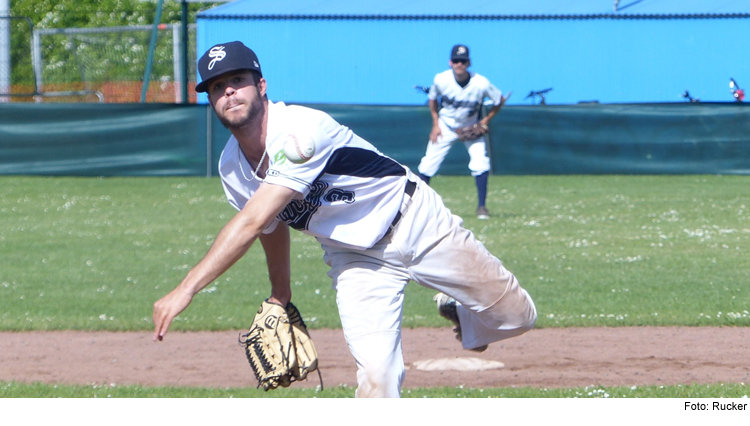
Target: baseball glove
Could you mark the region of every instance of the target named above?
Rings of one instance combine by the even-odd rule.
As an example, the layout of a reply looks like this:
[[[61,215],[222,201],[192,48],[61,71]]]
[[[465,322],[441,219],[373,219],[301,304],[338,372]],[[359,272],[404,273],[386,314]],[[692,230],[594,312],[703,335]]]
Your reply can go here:
[[[455,131],[460,141],[464,141],[477,139],[487,133],[489,129],[486,125],[480,122],[478,122],[470,126],[467,126],[459,128]]]
[[[316,351],[298,310],[293,304],[289,303],[286,308],[266,300],[261,305],[248,332],[240,335],[239,342],[244,347],[250,365],[258,381],[258,388],[262,388],[267,391],[280,387],[288,387],[292,382],[305,379],[308,373],[317,369],[318,360]]]

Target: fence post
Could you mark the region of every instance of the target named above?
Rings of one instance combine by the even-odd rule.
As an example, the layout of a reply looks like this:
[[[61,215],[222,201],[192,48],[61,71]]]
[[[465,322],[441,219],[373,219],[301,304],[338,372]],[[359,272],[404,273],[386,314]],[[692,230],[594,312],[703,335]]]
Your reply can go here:
[[[161,16],[162,12],[163,0],[158,0],[157,7],[152,30],[149,52],[144,75],[141,96],[141,103],[145,103],[149,84],[151,71],[158,33]]]
[[[181,25],[181,37],[182,41],[180,46],[181,48],[181,89],[182,103],[185,104],[189,103],[188,90],[188,22],[188,4],[186,0],[182,0]]]
[[[0,93],[11,93],[11,39],[10,0],[0,0]],[[0,102],[10,102],[10,97],[0,97]]]
[[[181,39],[180,36],[180,30],[177,25],[171,24],[172,31],[173,49],[173,62],[174,76],[175,88],[174,86],[175,94],[175,103],[179,103],[181,98],[180,93],[180,87],[185,83],[181,78],[181,72],[180,67],[182,63],[180,56],[182,50],[179,45]]]
[[[210,106],[206,105],[206,135],[207,169],[207,176],[209,179],[212,175],[212,140],[213,136],[212,125],[212,116],[213,118],[212,109]]]
[[[41,35],[38,30],[34,29],[32,37],[32,45],[33,69],[35,77],[35,92],[41,93],[43,91],[42,58],[41,39]],[[41,101],[38,97],[35,101],[39,102]]]

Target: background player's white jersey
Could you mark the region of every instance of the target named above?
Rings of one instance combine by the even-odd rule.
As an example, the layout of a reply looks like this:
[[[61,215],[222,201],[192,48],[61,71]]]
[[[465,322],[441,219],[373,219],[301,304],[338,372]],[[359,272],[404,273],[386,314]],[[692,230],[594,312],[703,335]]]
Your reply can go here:
[[[384,236],[402,203],[406,178],[406,168],[379,152],[375,147],[323,112],[299,106],[288,106],[281,102],[275,103],[269,102],[266,149],[270,165],[265,178],[266,183],[285,186],[300,193],[299,198],[289,203],[266,232],[272,232],[280,219],[291,227],[316,237],[323,244],[348,248],[363,249],[370,247]],[[228,200],[233,207],[240,210],[261,184],[251,176],[252,169],[239,147],[237,140],[232,136],[223,150],[219,165],[219,171]],[[312,159],[302,164],[294,164],[286,158],[283,152],[284,141],[292,137],[301,139],[313,139],[317,151]]]
[[[456,81],[453,71],[449,69],[436,75],[429,91],[428,98],[433,101],[442,96],[442,106],[439,112],[439,117],[449,128],[454,129],[472,124],[478,121],[478,116],[484,97],[492,100],[494,106],[501,105],[502,92],[493,86],[488,79],[478,74],[470,72],[470,81],[465,87],[461,87]]]

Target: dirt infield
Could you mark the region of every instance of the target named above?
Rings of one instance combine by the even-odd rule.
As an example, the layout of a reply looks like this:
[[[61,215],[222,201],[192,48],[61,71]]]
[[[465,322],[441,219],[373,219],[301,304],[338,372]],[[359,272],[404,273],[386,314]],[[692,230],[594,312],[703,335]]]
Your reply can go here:
[[[750,381],[750,328],[730,327],[633,327],[629,328],[595,328],[535,329],[525,335],[492,345],[486,352],[480,354],[461,350],[450,329],[404,329],[403,346],[407,371],[405,387],[463,386],[474,387],[531,387],[628,386],[723,383],[746,383]],[[0,380],[65,384],[137,384],[149,386],[254,387],[256,383],[237,339],[238,332],[169,333],[163,342],[155,343],[148,332],[127,332],[119,333],[66,331],[60,332],[0,333]],[[322,376],[326,387],[342,384],[356,387],[355,366],[340,330],[311,330],[320,355]],[[500,361],[506,366],[501,369],[482,371],[422,371],[414,369],[414,363],[421,360],[458,357]],[[316,375],[294,386],[317,386],[319,381]]]

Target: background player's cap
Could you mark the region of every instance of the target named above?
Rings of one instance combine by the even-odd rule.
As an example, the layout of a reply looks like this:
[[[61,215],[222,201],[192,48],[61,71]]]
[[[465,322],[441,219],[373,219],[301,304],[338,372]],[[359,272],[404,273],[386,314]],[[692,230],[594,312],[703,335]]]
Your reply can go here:
[[[209,49],[200,59],[198,63],[199,72],[201,76],[202,80],[195,88],[196,92],[206,92],[211,79],[227,72],[246,69],[256,71],[262,76],[261,70],[257,56],[254,52],[239,41],[218,44]]]
[[[460,45],[456,45],[452,48],[451,55],[451,60],[469,60],[469,49],[467,46],[458,44]]]

